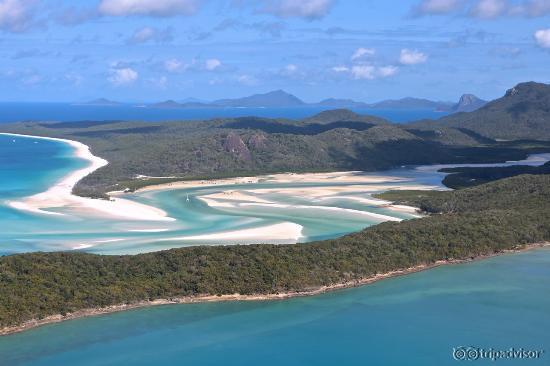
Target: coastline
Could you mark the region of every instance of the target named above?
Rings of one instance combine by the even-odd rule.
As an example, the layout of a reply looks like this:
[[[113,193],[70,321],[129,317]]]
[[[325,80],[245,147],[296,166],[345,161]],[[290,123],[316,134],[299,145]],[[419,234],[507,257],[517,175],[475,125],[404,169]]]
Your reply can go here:
[[[57,215],[63,215],[62,213],[45,210],[51,208],[69,207],[87,213],[91,210],[98,214],[118,217],[135,220],[156,221],[174,221],[163,210],[128,200],[119,198],[107,200],[92,199],[73,195],[72,190],[79,181],[96,170],[107,165],[108,161],[92,154],[88,146],[78,141],[58,138],[7,133],[0,133],[0,135],[55,141],[65,143],[74,148],[75,157],[91,162],[88,166],[71,172],[45,191],[22,199],[18,201],[8,201],[8,205],[13,208],[38,214]]]
[[[517,249],[504,250],[485,255],[480,255],[474,258],[464,259],[440,260],[430,264],[423,264],[408,268],[395,270],[365,278],[326,286],[320,286],[309,290],[271,294],[261,294],[243,295],[239,294],[217,295],[203,295],[176,297],[167,299],[158,299],[150,301],[144,301],[128,304],[122,304],[99,308],[82,309],[65,315],[58,314],[39,319],[30,320],[19,325],[0,328],[0,337],[21,332],[46,325],[81,318],[102,315],[124,311],[162,305],[170,305],[215,302],[240,301],[270,301],[290,299],[297,297],[314,296],[338,290],[365,286],[382,280],[411,274],[443,266],[469,263],[502,255],[519,253],[550,246],[550,242],[539,242],[525,245]]]
[[[440,188],[432,185],[416,184],[409,184],[407,179],[393,176],[366,174],[361,171],[347,171],[343,172],[305,173],[282,173],[249,177],[240,177],[216,179],[192,180],[184,180],[172,182],[148,185],[137,189],[134,193],[155,192],[182,189],[207,188],[221,186],[220,191],[197,197],[209,206],[215,208],[235,208],[251,206],[278,207],[283,209],[283,206],[264,198],[263,194],[280,194],[299,197],[318,202],[336,199],[343,199],[407,214],[414,218],[421,217],[416,207],[393,204],[391,201],[349,195],[350,193],[394,190],[432,190]],[[300,205],[295,208],[311,208],[338,211],[370,217],[375,220],[386,221],[402,221],[391,216],[356,210],[317,205],[313,206]],[[302,183],[313,184],[320,184],[317,186],[268,188],[250,187],[245,186],[259,183],[274,184]],[[124,191],[115,191],[108,194],[118,197],[124,196]],[[238,185],[245,187],[230,187]]]
[[[315,183],[322,181],[337,183],[373,184],[376,183],[381,184],[390,182],[395,183],[404,182],[404,179],[390,176],[378,175],[363,175],[364,171],[342,171],[340,172],[310,173],[287,173],[265,174],[255,176],[193,180],[186,180],[183,178],[179,181],[147,185],[136,190],[137,193],[142,192],[167,190],[176,189],[185,189],[201,187],[207,187],[223,185],[240,185],[253,184],[261,182],[278,183]],[[118,194],[123,192],[117,191],[112,193]],[[174,178],[172,177],[156,177],[159,178]]]

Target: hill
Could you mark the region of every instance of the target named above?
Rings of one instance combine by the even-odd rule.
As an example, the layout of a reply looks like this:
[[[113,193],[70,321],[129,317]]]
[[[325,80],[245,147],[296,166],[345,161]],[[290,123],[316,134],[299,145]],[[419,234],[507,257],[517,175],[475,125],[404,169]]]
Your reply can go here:
[[[222,99],[212,102],[213,105],[228,107],[246,107],[250,108],[267,107],[293,107],[306,105],[305,103],[297,97],[282,90],[277,90],[262,94],[257,94],[243,98],[231,99]]]
[[[384,118],[368,115],[361,115],[346,109],[334,109],[332,110],[323,111],[311,117],[304,119],[304,122],[309,123],[331,123],[339,121],[354,121],[365,122],[373,124],[387,124],[392,123]]]
[[[377,117],[356,114],[346,110],[325,111],[315,116],[299,121],[250,117],[204,121],[166,122],[157,123],[110,121],[101,121],[1,124],[0,131],[63,138],[80,141],[89,146],[94,154],[108,160],[109,164],[80,181],[73,192],[80,195],[106,198],[105,192],[127,188],[133,189],[152,183],[138,176],[171,177],[181,180],[253,175],[293,171],[298,172],[359,170],[372,171],[408,165],[443,163],[484,163],[524,159],[529,152],[549,151],[548,147],[537,145],[518,146],[499,143],[467,131],[446,127],[436,131],[411,128],[407,125],[396,125]]]
[[[506,92],[504,96],[488,103],[478,110],[467,113],[459,113],[447,116],[435,121],[423,121],[411,124],[410,126],[423,129],[434,130],[444,127],[450,127],[468,130],[489,138],[505,140],[531,139],[538,140],[550,140],[550,85],[532,82],[519,84]]]
[[[448,110],[453,104],[449,102],[432,101],[432,100],[408,97],[407,97],[402,99],[392,100],[385,100],[380,102],[374,103],[369,105],[370,108],[375,109],[409,109],[407,110],[424,109],[437,111],[441,111]]]
[[[305,106],[312,107],[336,109],[362,109],[366,110],[371,109],[404,110],[429,110],[445,112],[453,112],[472,111],[483,106],[486,102],[470,94],[463,95],[458,103],[433,101],[426,99],[415,98],[409,97],[396,100],[386,100],[371,104],[350,99],[328,98],[316,103],[306,103],[297,97],[282,90],[277,90],[262,94],[257,94],[241,98],[228,98],[216,100],[212,102],[208,102],[193,98],[187,98],[181,101],[168,100],[163,102],[149,104],[148,106],[154,108],[218,108],[222,107],[245,108],[260,108],[264,107],[277,108],[288,108]]]
[[[488,102],[479,98],[472,94],[465,94],[461,96],[461,97],[458,103],[453,106],[450,110],[451,113],[464,112],[471,112],[476,110],[482,107],[488,103]]]
[[[100,98],[82,103],[79,103],[79,105],[102,106],[117,106],[122,104],[122,103],[114,101],[104,98]]]
[[[356,108],[365,109],[370,108],[370,105],[366,103],[360,102],[355,101],[351,99],[345,99],[329,98],[321,101],[315,104],[313,104],[321,107],[336,108]]]

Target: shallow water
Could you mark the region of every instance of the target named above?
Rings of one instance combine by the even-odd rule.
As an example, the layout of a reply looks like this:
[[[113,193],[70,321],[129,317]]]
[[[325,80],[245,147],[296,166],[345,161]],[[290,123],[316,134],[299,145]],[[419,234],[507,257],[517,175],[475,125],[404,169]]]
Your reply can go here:
[[[163,209],[175,222],[134,221],[94,215],[64,208],[51,211],[67,214],[63,216],[29,213],[11,208],[8,203],[44,191],[71,171],[84,167],[87,162],[73,156],[73,148],[62,142],[0,135],[0,255],[13,253],[33,251],[78,250],[104,254],[137,253],[200,244],[220,244],[220,240],[172,240],[177,238],[263,227],[288,222],[303,226],[302,235],[297,241],[304,242],[336,237],[385,221],[365,214],[371,213],[401,219],[409,219],[415,217],[412,213],[401,212],[360,201],[396,185],[403,188],[412,185],[441,188],[442,175],[433,167],[408,167],[382,172],[356,174],[366,179],[382,175],[390,178],[380,183],[362,183],[361,188],[321,199],[286,193],[285,189],[293,188],[310,189],[339,186],[346,187],[352,183],[279,183],[261,182],[253,184],[205,187],[128,194],[123,197]],[[210,207],[199,197],[227,190],[242,190],[253,193],[257,189],[274,189],[275,191],[261,194],[261,198],[276,203],[272,205],[239,204],[232,207]],[[278,243],[295,242],[295,239],[264,240],[257,237],[246,240],[242,239],[223,240],[223,244],[251,243],[265,242]],[[540,154],[525,163],[540,165],[549,158],[550,154]]]
[[[271,184],[267,183],[208,187],[128,194],[123,197],[163,209],[175,222],[134,221],[126,219],[115,219],[64,208],[48,210],[65,214],[64,216],[29,213],[9,207],[9,201],[21,200],[30,195],[44,191],[72,170],[83,167],[86,162],[72,156],[72,148],[61,142],[0,135],[0,218],[0,254],[41,250],[45,251],[77,249],[106,254],[142,252],[196,244],[220,244],[218,240],[189,240],[173,241],[174,238],[248,229],[289,222],[303,226],[301,241],[328,238],[359,230],[384,220],[362,214],[368,212],[404,219],[413,217],[413,215],[366,204],[358,204],[352,197],[368,197],[371,193],[363,189],[347,194],[351,198],[336,198],[329,200],[314,200],[275,192],[263,194],[262,198],[275,202],[278,206],[246,206],[215,208],[208,205],[198,197],[225,190],[269,188],[318,187],[328,185],[324,183]],[[268,240],[273,243],[295,242],[295,239]],[[413,176],[403,181],[400,185],[416,183]],[[241,239],[223,241],[227,244],[247,242]],[[334,211],[318,210],[322,208],[342,209],[335,216]],[[252,238],[249,242],[257,242],[259,238]],[[395,184],[389,181],[381,185]],[[380,191],[379,187],[371,192]],[[348,185],[339,183],[331,185]]]
[[[458,362],[452,356],[453,347],[470,346],[507,350],[511,347],[545,351],[540,358],[525,360],[497,360],[494,364],[515,365],[550,365],[550,313],[550,250],[542,249],[511,255],[505,255],[473,263],[442,267],[380,282],[360,288],[339,291],[319,296],[281,301],[216,303],[161,306],[59,323],[0,338],[0,360],[7,365],[216,365],[334,365],[435,366],[463,364],[493,364],[492,361]]]

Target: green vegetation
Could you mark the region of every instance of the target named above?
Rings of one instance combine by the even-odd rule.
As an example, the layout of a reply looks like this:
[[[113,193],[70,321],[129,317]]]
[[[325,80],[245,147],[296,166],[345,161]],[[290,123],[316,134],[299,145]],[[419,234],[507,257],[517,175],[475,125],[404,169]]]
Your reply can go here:
[[[381,193],[375,194],[372,197],[376,198],[389,201],[400,204],[416,206],[419,207],[420,200],[427,199],[431,199],[436,198],[441,196],[443,197],[447,195],[447,192],[443,191],[427,190],[392,190]]]
[[[550,174],[550,162],[548,162],[542,166],[538,167],[517,165],[518,166],[497,167],[483,168],[465,167],[440,169],[441,172],[451,173],[444,178],[443,183],[446,186],[450,188],[457,189],[469,187],[485,183],[496,180],[524,174]]]
[[[443,127],[449,128],[461,128],[469,130],[489,138],[510,140],[525,139],[550,140],[550,85],[532,82],[519,84],[506,92],[505,96],[488,103],[483,107],[471,113],[458,113],[447,116],[435,121],[424,121],[413,125],[417,128],[431,130],[436,130]]]
[[[454,163],[490,163],[524,159],[529,153],[550,152],[550,85],[534,83],[522,83],[511,89],[502,97],[473,112],[452,114],[435,121],[421,121],[406,125],[393,124],[382,118],[359,114],[343,109],[326,111],[300,121],[251,117],[218,119],[207,121],[179,121],[156,123],[112,121],[86,121],[49,123],[27,122],[0,125],[0,131],[78,140],[89,146],[94,154],[108,160],[109,164],[80,181],[73,193],[83,196],[106,198],[106,193],[113,190],[134,189],[155,182],[138,176],[165,177],[170,181],[190,179],[256,175],[269,173],[359,170],[371,171],[388,169],[403,165]],[[450,187],[461,187],[511,175],[506,174],[483,177],[476,172],[477,176],[457,175],[447,178]],[[528,170],[517,173],[533,173]]]
[[[390,200],[397,203],[415,206],[428,213],[452,213],[474,211],[482,211],[494,209],[503,210],[518,209],[525,210],[542,208],[550,202],[550,175],[522,175],[511,178],[500,180],[470,188],[454,191],[389,191],[375,196],[378,198]]]
[[[26,320],[93,307],[180,296],[204,294],[266,294],[290,291],[305,291],[312,288],[366,278],[376,274],[447,259],[466,259],[518,248],[525,244],[550,240],[550,176],[524,175],[458,191],[406,196],[410,200],[415,200],[425,210],[439,214],[399,223],[385,223],[336,239],[305,244],[191,247],[131,256],[104,256],[81,253],[32,253],[0,257],[0,325],[5,326],[18,324]]]
[[[378,117],[360,116],[346,110],[327,111],[302,121],[278,120],[251,117],[205,121],[166,122],[156,123],[108,121],[95,122],[91,121],[50,123],[34,123],[26,122],[0,126],[1,131],[78,140],[89,146],[94,154],[108,160],[109,164],[81,180],[73,192],[83,196],[106,198],[106,192],[114,190],[134,189],[161,181],[244,176],[283,172],[306,172],[355,170],[374,171],[412,164],[457,163],[488,163],[522,159],[535,150],[550,151],[550,146],[500,143],[459,128],[440,128],[435,131],[412,129],[405,125],[394,125]],[[138,176],[169,177],[144,179]]]

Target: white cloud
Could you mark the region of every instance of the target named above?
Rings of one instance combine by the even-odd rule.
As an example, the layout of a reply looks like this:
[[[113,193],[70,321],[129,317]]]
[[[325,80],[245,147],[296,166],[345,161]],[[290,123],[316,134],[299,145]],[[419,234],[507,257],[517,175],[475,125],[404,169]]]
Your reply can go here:
[[[351,70],[346,66],[336,66],[331,69],[335,72],[341,73],[342,72],[348,72]]]
[[[176,73],[185,71],[190,66],[178,59],[174,58],[170,59],[169,59],[164,62],[164,66],[165,70],[172,73]]]
[[[22,32],[28,29],[33,24],[33,5],[37,2],[34,0],[0,0],[0,30],[3,30],[11,32]]]
[[[140,43],[148,41],[154,38],[156,32],[154,28],[148,27],[144,27],[140,29],[139,29],[133,34],[132,39],[135,43],[136,42]]]
[[[299,17],[312,20],[321,18],[328,14],[335,0],[270,0],[262,11],[276,16],[285,18],[288,17]]]
[[[550,1],[546,0],[532,0],[527,2],[525,6],[526,14],[531,17],[535,17],[544,16],[550,14]]]
[[[36,74],[32,74],[22,79],[21,82],[26,85],[35,85],[40,83],[43,81],[43,77],[40,75]]]
[[[123,68],[115,69],[111,70],[111,74],[108,79],[113,85],[118,86],[127,85],[132,83],[136,81],[139,76],[137,72],[131,68],[127,67],[128,68]]]
[[[71,72],[64,74],[64,79],[76,86],[80,85],[83,80],[83,78],[80,74],[72,72]]]
[[[146,26],[136,30],[132,36],[128,39],[128,43],[137,44],[141,43],[145,43],[151,41],[159,42],[160,43],[169,42],[173,39],[172,34],[171,28],[167,28],[163,30],[158,29]]]
[[[295,65],[293,64],[289,64],[285,67],[285,71],[289,73],[293,73],[297,71],[298,69],[299,68]]]
[[[491,50],[490,49],[490,54],[496,56],[504,58],[514,58],[519,56],[522,52],[521,48],[515,47],[508,47],[504,46],[502,47],[498,47]]]
[[[509,12],[511,15],[515,15],[531,17],[539,17],[544,16],[550,14],[550,1],[546,0],[529,0],[515,6],[510,7]]]
[[[288,64],[276,72],[277,75],[288,78],[295,79],[305,79],[307,74],[307,71],[302,69],[298,66],[294,64]]]
[[[371,56],[375,54],[376,53],[375,49],[369,48],[363,48],[361,47],[357,49],[352,56],[351,59],[353,61],[357,60],[365,56]]]
[[[379,67],[377,71],[378,71],[378,75],[381,77],[389,77],[395,75],[398,71],[398,67],[393,66],[389,65],[391,66],[387,66]]]
[[[538,17],[545,16],[550,14],[550,0],[518,0],[514,1],[506,0],[423,0],[416,6],[412,10],[413,15],[421,16],[424,15],[443,15],[455,13],[463,13],[472,17],[483,19],[492,19],[503,16],[515,16]],[[468,12],[464,12],[466,5],[470,5]]]
[[[450,13],[455,11],[459,9],[463,6],[463,0],[424,0],[414,9],[414,13],[418,15],[441,15]]]
[[[550,29],[542,29],[535,32],[534,37],[538,45],[543,48],[549,48],[550,50]]]
[[[399,60],[401,64],[406,65],[412,65],[424,63],[427,61],[428,57],[427,55],[417,50],[403,49],[402,49],[400,54],[400,58]]]
[[[142,16],[152,16],[167,17],[179,15],[189,15],[193,14],[197,11],[200,4],[200,0],[102,0],[99,6],[99,12],[104,15],[113,16],[131,16],[135,15]]]
[[[161,76],[157,78],[153,78],[149,79],[149,82],[155,87],[159,89],[166,89],[168,82],[168,80],[166,76]]]
[[[504,14],[508,10],[508,5],[506,0],[481,0],[470,9],[470,15],[479,18],[490,19],[495,18]]]
[[[212,71],[218,68],[222,65],[222,62],[220,60],[213,58],[215,59],[209,59],[205,61],[205,69],[209,71]]]
[[[249,86],[257,85],[258,81],[254,76],[243,74],[245,75],[240,75],[237,79],[237,81],[241,84]]]
[[[375,67],[370,65],[354,65],[356,66],[352,66],[351,71],[350,69],[352,76],[356,79],[374,79],[375,77]]]
[[[352,77],[357,80],[373,80],[379,78],[386,78],[394,75],[398,72],[398,68],[391,65],[377,67],[377,66],[366,64],[361,64],[359,65],[354,65],[350,67],[342,66],[337,66],[332,68],[333,72],[344,73],[348,74]]]

